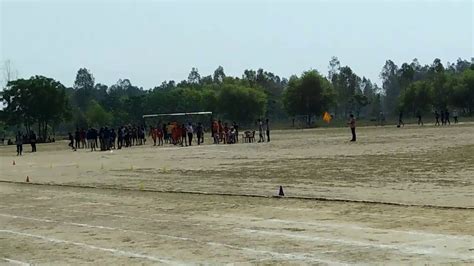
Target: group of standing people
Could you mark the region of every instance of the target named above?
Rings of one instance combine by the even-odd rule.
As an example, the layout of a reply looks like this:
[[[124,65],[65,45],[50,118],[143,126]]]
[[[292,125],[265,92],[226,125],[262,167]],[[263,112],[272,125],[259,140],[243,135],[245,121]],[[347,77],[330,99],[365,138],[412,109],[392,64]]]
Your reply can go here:
[[[144,145],[146,141],[145,132],[145,126],[133,126],[130,125],[126,126],[121,126],[116,130],[113,128],[103,127],[98,130],[92,127],[87,130],[77,128],[74,135],[69,131],[68,136],[70,142],[69,145],[73,150],[90,148],[92,152],[98,149],[102,151],[110,150],[115,148],[120,149],[123,147],[130,147],[136,145]]]
[[[149,133],[153,141],[153,146],[162,146],[166,143],[169,144],[185,146],[192,146],[194,134],[196,134],[196,141],[198,145],[202,144],[204,140],[204,129],[201,122],[194,126],[190,121],[188,124],[181,124],[181,125],[176,122],[169,122],[167,123],[159,124],[155,127],[151,126]]]
[[[211,123],[212,123],[211,130],[211,137],[213,138],[214,144],[220,144],[218,143],[229,144],[233,144],[238,143],[239,139],[239,126],[235,121],[230,124],[226,122],[223,123],[221,120],[212,120]]]
[[[17,156],[21,156],[23,153],[23,144],[28,142],[31,146],[31,151],[32,153],[37,151],[36,146],[37,141],[37,137],[33,130],[29,132],[31,133],[27,134],[23,134],[19,131],[18,131],[15,137],[15,141],[17,153]]]
[[[103,151],[138,145],[144,145],[146,141],[146,136],[151,137],[154,146],[162,146],[166,144],[185,146],[191,146],[195,143],[200,146],[204,141],[205,128],[201,122],[194,124],[191,122],[180,124],[175,121],[166,123],[159,123],[155,126],[151,126],[147,131],[144,126],[122,126],[116,129],[107,127],[103,127],[98,130],[94,128],[84,129],[77,128],[74,133],[68,132],[69,145],[73,150],[90,148],[91,152],[99,149]],[[214,144],[231,144],[238,143],[239,139],[239,126],[235,121],[229,124],[220,120],[211,119],[210,132]],[[264,120],[258,120],[257,124],[259,129],[260,142],[270,141],[270,132],[269,119]],[[264,136],[266,132],[266,140]]]

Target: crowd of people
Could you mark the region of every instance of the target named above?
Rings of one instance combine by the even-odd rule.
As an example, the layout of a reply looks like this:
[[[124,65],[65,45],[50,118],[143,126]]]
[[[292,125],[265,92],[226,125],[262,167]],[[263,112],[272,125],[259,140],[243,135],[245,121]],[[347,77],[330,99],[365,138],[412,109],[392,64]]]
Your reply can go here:
[[[68,132],[69,145],[74,151],[81,149],[90,149],[92,152],[98,150],[103,151],[139,145],[145,145],[147,136],[151,137],[154,146],[162,146],[166,144],[184,146],[200,145],[204,143],[205,132],[209,131],[214,144],[234,144],[239,142],[239,125],[235,122],[230,123],[212,119],[208,128],[205,128],[202,122],[194,123],[190,122],[181,124],[177,122],[159,123],[155,126],[149,126],[148,129],[144,126],[131,126],[133,125],[122,126],[116,129],[107,127],[103,127],[98,130],[94,128],[84,129],[77,128],[74,133]],[[270,141],[270,132],[269,121],[267,118],[264,123],[263,119],[256,122],[259,129],[260,138],[259,142],[265,142],[264,134],[266,133],[267,141]]]
[[[126,126],[121,126],[115,130],[114,128],[102,127],[98,130],[92,127],[87,130],[77,128],[74,135],[70,132],[68,133],[69,145],[73,150],[90,148],[92,152],[98,149],[102,151],[114,149],[120,149],[123,147],[129,147],[137,145],[143,145],[146,143],[145,130],[145,126],[133,126],[130,125]]]

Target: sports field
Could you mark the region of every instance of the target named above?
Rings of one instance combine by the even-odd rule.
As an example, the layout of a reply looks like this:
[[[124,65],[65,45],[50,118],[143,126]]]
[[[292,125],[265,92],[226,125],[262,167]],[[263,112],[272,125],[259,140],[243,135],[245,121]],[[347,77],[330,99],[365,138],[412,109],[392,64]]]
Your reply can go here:
[[[0,147],[0,263],[25,264],[180,264],[203,263],[323,264],[384,263],[398,264],[443,263],[474,264],[474,124],[467,123],[443,128],[410,126],[401,129],[393,126],[358,128],[358,142],[349,143],[350,133],[347,128],[273,131],[272,143],[178,147],[163,147],[141,146],[110,152],[70,151],[65,142],[38,146],[38,153],[15,157],[15,146]],[[275,198],[280,184],[284,188],[285,198]]]

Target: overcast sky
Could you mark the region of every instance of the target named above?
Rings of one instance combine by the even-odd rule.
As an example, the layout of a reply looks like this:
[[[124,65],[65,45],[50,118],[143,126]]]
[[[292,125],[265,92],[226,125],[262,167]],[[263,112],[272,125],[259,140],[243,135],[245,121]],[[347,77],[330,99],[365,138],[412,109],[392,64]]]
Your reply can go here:
[[[227,74],[241,76],[244,70],[261,68],[285,77],[313,68],[326,75],[331,56],[337,56],[343,65],[349,65],[358,75],[368,77],[380,84],[378,75],[386,59],[391,59],[399,65],[416,57],[423,64],[432,62],[435,57],[453,62],[459,57],[470,60],[473,55],[474,6],[471,0],[445,1],[377,1],[292,1],[288,0],[262,1],[215,0],[197,1],[69,1],[65,0],[25,1],[1,0],[1,49],[0,60],[10,60],[23,78],[39,74],[57,79],[67,86],[72,86],[78,69],[84,67],[90,69],[97,82],[112,85],[119,79],[129,78],[134,85],[151,88],[165,80],[185,80],[191,68],[197,67],[202,76],[210,74],[221,64]]]

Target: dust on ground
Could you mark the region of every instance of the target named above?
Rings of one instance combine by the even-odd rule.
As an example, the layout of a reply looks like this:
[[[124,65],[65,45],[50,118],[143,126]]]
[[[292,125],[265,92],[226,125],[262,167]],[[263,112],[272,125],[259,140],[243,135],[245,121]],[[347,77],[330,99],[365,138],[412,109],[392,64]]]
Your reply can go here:
[[[182,147],[167,146],[163,147],[141,146],[108,152],[70,151],[65,142],[38,146],[37,154],[26,153],[21,157],[15,157],[14,146],[0,147],[1,181],[23,182],[27,175],[32,183],[51,184],[47,186],[18,183],[0,183],[0,259],[12,263],[94,263],[98,264],[211,263],[312,263],[330,264],[391,262],[396,263],[474,263],[474,209],[474,170],[474,124],[463,124],[449,127],[370,127],[358,129],[358,141],[350,144],[348,129],[323,129],[274,131],[271,143]],[[142,190],[181,192],[224,193],[269,196],[276,195],[280,184],[288,196],[385,202],[415,205],[411,207],[356,203],[175,193],[147,192]],[[422,205],[454,207],[449,209],[419,207]],[[56,185],[71,185],[80,187],[61,187]]]

